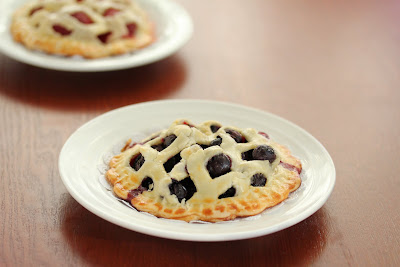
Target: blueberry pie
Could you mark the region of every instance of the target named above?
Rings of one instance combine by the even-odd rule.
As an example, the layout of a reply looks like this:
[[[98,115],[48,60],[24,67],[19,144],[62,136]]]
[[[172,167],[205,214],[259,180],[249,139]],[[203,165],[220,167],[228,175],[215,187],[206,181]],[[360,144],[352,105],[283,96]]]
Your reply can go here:
[[[78,55],[88,58],[97,58],[126,53],[146,46],[154,41],[154,29],[145,12],[135,3],[130,0],[34,0],[27,3],[14,13],[11,26],[11,32],[15,40],[30,49],[43,51],[52,54],[58,54],[68,56]]]
[[[169,128],[154,134],[140,143],[131,144],[127,143],[120,154],[111,159],[106,177],[113,186],[114,191],[117,196],[129,202],[138,210],[147,212],[159,217],[188,221],[197,220],[212,222],[229,220],[239,217],[245,217],[254,215],[285,200],[290,192],[294,191],[299,187],[301,182],[300,175],[302,168],[300,160],[294,157],[287,148],[271,140],[267,134],[253,129],[241,129],[229,126],[223,126],[217,121],[206,121],[196,126],[187,120],[177,120]]]

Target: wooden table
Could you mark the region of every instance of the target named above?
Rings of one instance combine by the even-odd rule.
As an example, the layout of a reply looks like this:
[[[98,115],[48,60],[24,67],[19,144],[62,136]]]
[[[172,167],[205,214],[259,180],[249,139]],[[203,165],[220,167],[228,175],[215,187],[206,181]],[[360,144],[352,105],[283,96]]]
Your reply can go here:
[[[66,73],[32,67],[0,55],[0,208],[0,266],[77,266],[81,265],[190,266],[214,265],[223,266],[306,266],[400,266],[400,177],[400,5],[394,1],[250,1],[229,0],[221,1],[180,1],[192,16],[195,27],[194,36],[184,48],[169,58],[143,67],[104,73]],[[151,100],[184,98],[209,99],[238,103],[277,114],[301,126],[317,138],[329,151],[335,163],[338,176],[333,193],[324,206],[309,218],[285,230],[266,236],[247,240],[211,243],[175,241],[140,234],[109,223],[88,211],[74,200],[63,185],[57,167],[60,149],[72,132],[85,122],[105,112],[122,106]]]

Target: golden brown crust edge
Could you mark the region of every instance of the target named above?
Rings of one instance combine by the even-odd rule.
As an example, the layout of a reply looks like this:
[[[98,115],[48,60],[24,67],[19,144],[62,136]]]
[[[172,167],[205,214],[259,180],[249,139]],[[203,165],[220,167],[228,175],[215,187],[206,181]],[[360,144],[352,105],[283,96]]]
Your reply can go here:
[[[158,217],[171,219],[182,220],[187,222],[194,221],[219,222],[232,220],[238,218],[253,216],[257,215],[269,208],[277,205],[286,199],[290,193],[298,189],[301,184],[300,176],[295,172],[288,177],[293,183],[287,185],[290,191],[273,192],[272,194],[260,194],[259,199],[259,203],[255,203],[250,205],[242,201],[236,201],[231,199],[225,200],[226,204],[222,205],[214,204],[212,203],[203,205],[203,207],[198,209],[199,210],[192,214],[187,214],[186,210],[182,209],[177,209],[175,212],[170,209],[165,209],[152,202],[153,208],[148,210],[143,204],[153,200],[141,195],[131,200],[131,204],[139,210],[150,213]],[[249,198],[251,198],[251,194],[249,194]],[[256,188],[255,193],[258,191]]]
[[[145,194],[141,194],[131,200],[131,205],[140,211],[148,212],[158,217],[171,219],[182,220],[187,222],[200,220],[198,221],[216,222],[232,220],[238,218],[252,216],[256,215],[271,207],[275,206],[285,200],[291,192],[295,191],[300,187],[301,183],[300,175],[295,171],[285,170],[289,182],[281,191],[273,192],[270,194],[260,193],[258,188],[254,189],[254,193],[259,194],[259,202],[252,205],[239,201],[230,200],[221,200],[229,203],[222,205],[211,203],[206,203],[196,211],[192,210],[189,213],[188,210],[182,209],[173,210],[168,208],[164,208],[150,198],[146,197]],[[124,191],[116,183],[119,177],[112,167],[107,171],[106,176],[109,181],[115,186],[114,190],[117,195],[122,198],[122,196],[117,192]],[[248,198],[250,199],[255,196],[248,194]],[[268,203],[263,205],[262,203]]]

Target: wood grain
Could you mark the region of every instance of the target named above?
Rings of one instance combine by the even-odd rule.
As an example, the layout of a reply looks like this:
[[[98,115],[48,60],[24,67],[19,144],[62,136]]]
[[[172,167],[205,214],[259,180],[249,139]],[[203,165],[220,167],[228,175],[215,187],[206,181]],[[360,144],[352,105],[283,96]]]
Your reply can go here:
[[[142,266],[203,266],[207,265],[224,266],[400,266],[399,164],[400,152],[400,5],[395,1],[309,1],[297,2],[256,0],[244,3],[238,0],[208,1],[179,1],[192,15],[195,27],[194,37],[178,53],[162,61],[138,68],[104,73],[68,73],[42,69],[26,65],[0,55],[0,200],[0,266],[97,266],[101,265]],[[194,98],[220,100],[243,104],[274,113],[296,123],[314,135],[329,151],[335,163],[337,174],[336,186],[327,203],[311,217],[285,230],[266,236],[247,240],[215,243],[200,243],[169,240],[136,233],[109,223],[86,210],[73,199],[61,182],[57,166],[60,149],[71,133],[86,121],[114,108],[145,101],[173,98]]]

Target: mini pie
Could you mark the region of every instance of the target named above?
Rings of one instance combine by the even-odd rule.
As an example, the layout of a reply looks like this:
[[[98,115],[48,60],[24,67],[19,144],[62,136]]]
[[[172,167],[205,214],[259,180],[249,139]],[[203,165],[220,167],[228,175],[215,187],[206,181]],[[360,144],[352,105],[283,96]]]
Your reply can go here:
[[[289,193],[297,189],[301,183],[300,175],[302,168],[300,160],[294,157],[287,148],[271,140],[268,135],[251,128],[245,129],[223,126],[217,121],[206,121],[196,126],[187,120],[177,120],[167,129],[154,134],[142,142],[133,144],[128,141],[121,154],[114,156],[109,163],[110,167],[106,174],[107,179],[113,186],[114,191],[117,196],[131,203],[137,210],[147,212],[158,217],[188,221],[198,220],[213,222],[229,220],[239,217],[245,217],[255,215],[281,202],[287,198]]]
[[[130,0],[34,0],[27,3],[14,13],[11,26],[11,30],[14,40],[21,43],[30,49],[43,51],[52,54],[58,54],[68,56],[78,55],[88,58],[97,58],[126,53],[146,46],[154,41],[154,29],[145,12],[136,4]]]

